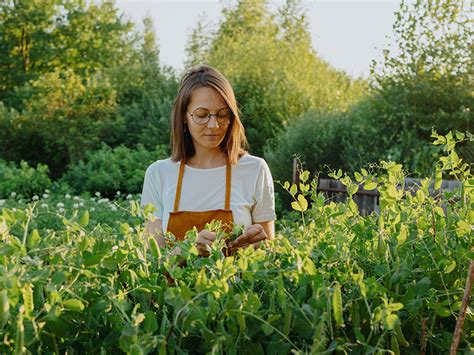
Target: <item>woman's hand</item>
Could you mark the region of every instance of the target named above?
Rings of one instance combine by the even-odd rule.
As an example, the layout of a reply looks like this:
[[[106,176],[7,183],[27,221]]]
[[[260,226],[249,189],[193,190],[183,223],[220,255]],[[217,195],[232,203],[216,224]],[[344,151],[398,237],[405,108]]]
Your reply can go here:
[[[201,256],[209,256],[209,252],[207,246],[211,247],[212,244],[216,238],[216,233],[208,231],[209,230],[203,230],[198,233],[198,236],[196,242],[196,247],[198,251]]]
[[[252,245],[256,248],[261,241],[268,239],[268,236],[261,224],[252,224],[246,228],[243,234],[233,241],[229,243],[229,246],[233,252],[239,248],[245,248]]]

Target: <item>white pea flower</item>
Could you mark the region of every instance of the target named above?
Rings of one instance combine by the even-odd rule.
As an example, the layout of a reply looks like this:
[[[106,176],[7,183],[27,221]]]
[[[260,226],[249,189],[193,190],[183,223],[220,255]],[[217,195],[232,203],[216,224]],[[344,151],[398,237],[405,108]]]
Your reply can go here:
[[[113,245],[111,249],[113,253],[114,252],[117,250],[118,250],[119,247],[117,245],[114,245],[114,247]]]
[[[121,194],[121,191],[117,191],[116,194],[118,196],[122,195]]]
[[[117,207],[115,205],[111,205],[110,208],[112,211],[117,211]]]
[[[107,198],[103,198],[99,200],[98,203],[104,203],[109,202],[109,199]]]
[[[95,198],[93,197],[90,198],[91,201],[95,201]]]
[[[35,201],[39,200],[39,196],[38,195],[34,195],[32,198],[33,201]]]
[[[0,206],[3,206],[4,205],[6,201],[4,199],[0,199]]]
[[[73,206],[73,208],[77,209],[79,206],[79,204],[78,203],[74,203]]]
[[[41,196],[45,199],[48,198],[49,195],[46,193]]]
[[[49,189],[45,189],[45,193],[50,193],[50,190]]]
[[[96,197],[100,197],[101,196],[100,192],[96,192],[95,195]]]
[[[71,195],[70,194],[66,194],[65,197],[66,199],[70,199],[71,197]]]
[[[81,200],[81,202],[79,202],[79,206],[82,207],[84,206],[84,204]]]
[[[66,210],[62,207],[60,207],[58,210],[59,213],[62,213]]]
[[[48,204],[44,203],[42,203],[41,206],[43,208],[48,208]]]
[[[11,196],[12,198],[16,197],[17,193],[15,192],[11,192]]]
[[[95,211],[95,208],[93,207],[89,210],[91,211]]]
[[[128,194],[126,198],[127,200],[132,199],[132,195],[130,194]]]
[[[64,203],[61,202],[57,203],[56,207],[57,206],[59,208],[64,208]]]
[[[76,200],[80,200],[80,197],[78,196],[74,196],[73,199]]]

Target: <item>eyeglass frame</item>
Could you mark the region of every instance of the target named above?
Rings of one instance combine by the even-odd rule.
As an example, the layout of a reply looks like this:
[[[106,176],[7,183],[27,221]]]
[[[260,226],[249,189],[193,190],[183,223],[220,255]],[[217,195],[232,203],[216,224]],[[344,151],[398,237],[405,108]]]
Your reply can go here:
[[[213,115],[216,119],[216,123],[217,122],[222,125],[229,125],[232,123],[233,113],[231,109],[226,107],[217,110],[217,113],[213,114],[206,108],[202,107],[198,107],[191,113],[187,108],[187,113],[189,113],[194,123],[198,124],[199,125],[207,125]],[[207,121],[203,123],[199,123],[195,121],[194,117],[194,113],[199,109],[204,109],[208,111],[209,113],[207,116]],[[218,115],[219,110],[220,111],[224,109],[230,110],[229,111],[229,123],[224,123],[220,122]]]

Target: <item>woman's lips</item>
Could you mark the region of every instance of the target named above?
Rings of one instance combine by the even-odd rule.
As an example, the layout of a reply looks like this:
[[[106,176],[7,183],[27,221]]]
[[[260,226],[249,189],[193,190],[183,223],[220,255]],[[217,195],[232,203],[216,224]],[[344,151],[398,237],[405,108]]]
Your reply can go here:
[[[207,139],[212,140],[218,140],[220,137],[220,135],[204,135]]]

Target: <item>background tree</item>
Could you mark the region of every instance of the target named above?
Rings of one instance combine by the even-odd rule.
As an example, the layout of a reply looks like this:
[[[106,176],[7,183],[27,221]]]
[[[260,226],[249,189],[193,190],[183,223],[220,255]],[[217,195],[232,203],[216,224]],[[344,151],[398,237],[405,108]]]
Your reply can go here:
[[[263,155],[264,146],[281,132],[291,119],[310,109],[329,110],[337,110],[344,109],[361,95],[363,86],[361,82],[352,80],[345,74],[332,68],[318,57],[311,44],[306,17],[299,1],[289,0],[275,15],[269,11],[266,0],[241,0],[234,6],[223,9],[222,20],[215,31],[205,31],[203,25],[197,25],[187,45],[189,64],[204,62],[216,67],[226,75],[233,85],[243,114],[244,123],[253,154]]]
[[[65,69],[72,70],[77,74],[85,76],[96,71],[115,66],[124,59],[131,50],[132,43],[128,37],[133,27],[131,22],[124,19],[111,2],[102,2],[97,4],[80,0],[48,0],[39,2],[31,0],[23,1],[1,1],[0,6],[0,74],[0,98],[6,105],[21,109],[23,100],[15,93],[15,89],[25,84],[30,80],[35,80],[43,74]]]
[[[353,118],[354,129],[347,138],[344,160],[352,163],[352,168],[372,160],[374,151],[364,146],[363,142],[377,142],[376,146],[380,159],[392,159],[403,164],[411,170],[423,173],[430,171],[437,158],[438,148],[430,144],[431,128],[435,128],[441,133],[456,129],[463,131],[472,129],[471,125],[473,101],[472,90],[473,47],[472,43],[473,31],[467,16],[467,5],[462,1],[450,0],[420,1],[410,4],[402,1],[393,27],[393,31],[396,47],[383,50],[383,59],[379,62],[373,62],[371,73],[371,89],[372,97],[369,103],[363,103],[367,113],[361,112],[361,106]],[[460,153],[472,162],[472,145],[460,147]]]
[[[135,42],[139,44],[131,57],[110,72],[114,85],[118,90],[118,100],[120,107],[120,116],[124,123],[123,130],[120,136],[119,143],[132,147],[139,143],[152,150],[156,145],[169,143],[170,115],[173,99],[177,91],[177,80],[174,71],[168,67],[161,67],[159,61],[159,49],[156,36],[151,18],[146,16],[143,21],[143,30],[137,37]]]
[[[36,2],[27,0],[22,2],[1,2],[0,7],[0,33],[1,37],[0,76],[0,100],[2,107],[0,118],[2,145],[0,152],[2,158],[15,161],[26,160],[31,164],[48,163],[52,177],[56,178],[63,174],[70,163],[76,163],[85,157],[85,153],[99,148],[103,142],[113,147],[124,144],[132,148],[139,143],[152,150],[159,144],[167,143],[169,138],[169,113],[172,99],[176,90],[176,80],[171,70],[159,67],[159,51],[151,19],[145,18],[143,31],[135,30],[133,25],[119,13],[112,2],[97,3],[81,1],[46,1],[37,6]]]

